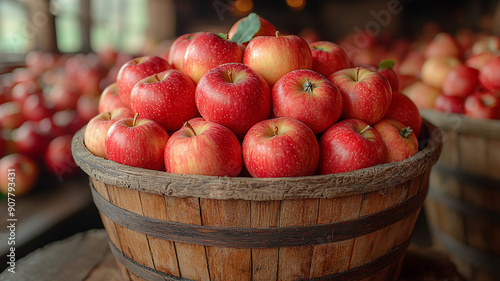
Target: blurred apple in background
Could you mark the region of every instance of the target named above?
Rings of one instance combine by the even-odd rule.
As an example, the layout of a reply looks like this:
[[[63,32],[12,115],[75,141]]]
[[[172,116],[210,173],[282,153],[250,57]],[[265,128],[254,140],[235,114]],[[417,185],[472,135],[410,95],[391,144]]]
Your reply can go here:
[[[45,166],[48,170],[50,172],[55,175],[60,179],[63,179],[70,176],[74,175],[79,169],[75,163],[72,155],[71,146],[71,142],[74,135],[62,135],[51,140],[45,152],[44,159]]]
[[[386,153],[385,161],[386,163],[402,161],[414,155],[418,152],[419,148],[418,140],[411,127],[392,119],[384,119],[374,124],[373,129],[377,131],[385,145]]]
[[[3,175],[0,179],[0,191],[4,194],[11,193],[15,195],[16,197],[24,195],[30,192],[36,186],[40,173],[40,169],[37,163],[29,157],[22,154],[10,154],[0,159],[0,171]],[[13,182],[15,183],[15,190],[9,190],[9,183]],[[13,175],[9,175],[9,169],[13,169]]]
[[[25,118],[21,110],[21,103],[14,101],[10,101],[0,105],[0,127],[6,129],[13,130],[17,128],[22,125],[25,120]]]
[[[311,51],[313,63],[312,64],[312,70],[313,70],[327,77],[339,70],[352,67],[352,63],[343,49],[338,45],[332,42],[326,41],[317,41],[309,44]]]
[[[294,35],[290,35],[282,36],[277,31],[275,36],[261,36],[253,38],[248,44],[245,50],[243,58],[243,63],[262,76],[266,80],[271,88],[282,76],[291,71],[299,69],[311,69],[313,62],[311,51],[309,46],[306,41],[299,37]]]
[[[444,94],[464,98],[473,93],[478,89],[479,83],[478,77],[479,75],[479,71],[475,69],[462,64],[460,64],[452,68],[448,73],[443,83],[442,90]]]
[[[399,65],[398,69],[398,73],[401,75],[407,75],[414,76],[418,78],[422,77],[421,76],[421,69],[423,65],[426,60],[422,53],[417,51],[412,50],[414,51],[411,51],[407,54]]]
[[[168,131],[172,131],[177,130],[182,127],[183,123],[194,117],[198,116],[198,112],[195,101],[195,93],[196,85],[189,76],[175,69],[171,69],[158,73],[140,80],[133,88],[130,97],[130,104],[133,111],[142,117],[157,121]]]
[[[421,73],[421,78],[424,83],[437,89],[442,89],[443,84],[446,77],[451,69],[461,64],[460,60],[454,57],[432,57],[427,59],[422,66]]]
[[[454,36],[448,33],[444,32],[439,32],[441,33],[436,34],[434,38],[427,45],[424,51],[424,55],[426,58],[445,57],[454,57],[458,59],[461,59],[463,55],[463,52],[460,46]]]
[[[47,102],[52,105],[53,109],[56,111],[72,108],[76,108],[77,101],[80,96],[80,92],[78,92],[74,85],[68,82],[61,82],[54,85],[44,92],[44,96]]]
[[[416,105],[418,108],[425,109],[433,109],[437,97],[442,93],[437,89],[426,84],[421,81],[417,81],[402,90],[402,93],[409,97]]]
[[[486,52],[473,55],[467,58],[464,63],[469,67],[473,68],[477,70],[481,70],[482,67],[488,62],[494,58],[498,56],[500,56],[500,52],[498,51],[496,52]]]
[[[465,113],[465,99],[462,97],[443,94],[440,94],[436,99],[434,107],[437,110],[448,113],[454,113],[461,114]]]
[[[242,169],[243,161],[241,147],[239,141],[234,133],[226,127],[217,123],[197,118],[197,120],[189,121],[184,124],[181,129],[172,134],[165,147],[164,157],[166,171],[171,173],[234,177],[238,175]]]
[[[292,118],[282,117],[281,118],[269,119],[259,122],[250,128],[243,141],[242,148],[245,166],[250,174],[254,177],[260,178],[291,177],[306,176],[313,175],[318,164],[319,154],[319,148],[317,139],[312,130],[302,122]]]
[[[481,35],[476,41],[473,45],[471,49],[473,55],[480,54],[486,52],[495,52],[500,50],[500,36],[488,35]]]
[[[318,174],[329,174],[346,172],[369,167],[377,165],[385,162],[386,154],[385,146],[381,137],[370,125],[358,119],[347,119],[337,123],[324,132],[319,141],[319,147],[321,152],[318,167]]]
[[[28,120],[35,121],[39,121],[47,117],[52,116],[53,112],[52,106],[45,100],[44,96],[40,93],[35,93],[37,94],[32,94],[28,97],[26,99],[22,105],[22,109],[21,110],[24,117]]]
[[[479,119],[500,119],[500,96],[493,94],[489,92],[478,92],[466,98],[465,103],[465,114],[469,117]]]
[[[44,153],[51,139],[48,135],[44,134],[40,129],[38,125],[35,121],[26,121],[18,128],[12,131],[12,138],[19,152],[31,158],[36,161],[39,161],[43,159]]]
[[[484,88],[492,92],[500,92],[500,55],[487,62],[480,70],[479,75],[479,81]]]
[[[211,69],[226,63],[241,63],[243,54],[243,52],[236,42],[234,42],[221,37],[213,32],[204,32],[193,38],[186,50],[183,65],[183,71],[197,83],[205,73]]]
[[[337,87],[324,76],[314,71],[301,69],[293,71],[286,74],[277,81],[272,89],[272,106],[275,117],[287,117],[294,118],[303,122],[311,128],[315,134],[323,132],[336,122],[338,121],[342,112],[342,95]]]

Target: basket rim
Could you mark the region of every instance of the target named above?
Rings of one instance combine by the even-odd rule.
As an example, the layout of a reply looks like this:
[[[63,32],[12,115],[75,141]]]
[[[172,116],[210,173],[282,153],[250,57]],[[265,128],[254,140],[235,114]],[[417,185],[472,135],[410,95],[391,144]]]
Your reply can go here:
[[[459,133],[472,134],[494,139],[500,139],[500,120],[492,119],[479,119],[471,118],[463,114],[451,113],[447,113],[432,109],[420,109],[421,116],[433,124],[442,129],[448,131],[454,131]]]
[[[222,177],[213,176],[176,174],[133,167],[117,163],[94,155],[85,146],[83,138],[86,125],[74,135],[72,142],[72,152],[76,164],[90,177],[105,184],[144,192],[177,197],[194,197],[214,199],[238,199],[264,201],[272,200],[318,198],[332,198],[384,190],[409,181],[429,171],[439,158],[442,146],[442,130],[422,118],[422,131],[419,142],[421,148],[417,154],[403,161],[382,164],[345,173],[299,177],[281,178]]]

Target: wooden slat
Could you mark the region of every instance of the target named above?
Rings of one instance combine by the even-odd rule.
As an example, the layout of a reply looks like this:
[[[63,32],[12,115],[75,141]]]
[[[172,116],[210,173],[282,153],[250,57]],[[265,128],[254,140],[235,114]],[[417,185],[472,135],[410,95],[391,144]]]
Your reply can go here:
[[[251,268],[251,249],[240,249],[225,247],[206,246],[206,250],[211,280],[233,280],[237,281],[250,280],[252,271]],[[223,200],[201,199],[200,204],[203,225],[214,226],[221,226],[245,228],[250,227],[250,201],[242,200]]]
[[[149,236],[147,238],[150,246],[153,262],[155,266],[155,269],[174,276],[179,276],[179,271],[175,247],[173,242]],[[165,201],[164,196],[150,193],[140,193],[140,197],[142,205],[143,214],[148,217],[168,221],[168,214]]]
[[[253,280],[271,281],[277,279],[278,263],[278,254],[279,256],[278,248],[270,248],[266,249],[252,249],[252,274]],[[251,227],[258,228],[278,227],[279,223],[280,201],[251,201]]]
[[[314,246],[300,246],[296,247],[283,247],[279,249],[278,280],[297,280],[306,279],[310,276],[311,264],[314,250]],[[295,200],[283,200],[281,204],[280,217],[280,226],[283,227],[307,225],[312,225],[317,223],[318,217],[318,211],[319,199],[297,199]]]
[[[196,280],[210,280],[206,255],[205,247],[201,245],[197,245],[177,242],[175,244],[179,268],[180,276],[184,278]],[[170,221],[174,222],[198,225],[201,225],[201,220],[199,198],[184,198],[170,197],[166,196],[165,200],[168,212],[168,217]]]

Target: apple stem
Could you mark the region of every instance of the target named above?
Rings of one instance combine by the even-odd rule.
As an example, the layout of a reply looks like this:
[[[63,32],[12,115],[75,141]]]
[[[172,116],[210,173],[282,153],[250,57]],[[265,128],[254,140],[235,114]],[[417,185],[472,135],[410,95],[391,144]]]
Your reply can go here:
[[[160,81],[160,79],[157,73],[156,72],[153,76],[156,81]]]
[[[368,125],[360,131],[359,134],[362,134],[370,130],[372,128],[370,127],[372,126]]]
[[[278,130],[279,130],[278,126],[275,126],[274,129],[274,136],[277,136],[278,134]]]
[[[232,72],[228,71],[227,73],[229,81],[229,83],[233,83],[233,81]]]
[[[134,117],[132,126],[135,127],[136,126],[136,122],[138,118],[139,114],[140,113],[136,113]]]
[[[278,31],[276,31],[275,36],[277,37],[281,36],[281,33]]]
[[[356,81],[359,81],[359,74],[360,68],[358,67],[356,67]]]
[[[306,77],[306,81],[303,85],[305,93],[306,92],[310,94],[314,94],[313,93],[314,88],[316,88],[316,85],[313,83],[307,78]]]
[[[194,129],[190,123],[186,121],[184,124],[184,126],[188,128],[190,130],[191,130],[195,137],[197,135]]]
[[[413,131],[409,126],[404,128],[400,131],[400,135],[405,138],[408,138],[409,136]]]

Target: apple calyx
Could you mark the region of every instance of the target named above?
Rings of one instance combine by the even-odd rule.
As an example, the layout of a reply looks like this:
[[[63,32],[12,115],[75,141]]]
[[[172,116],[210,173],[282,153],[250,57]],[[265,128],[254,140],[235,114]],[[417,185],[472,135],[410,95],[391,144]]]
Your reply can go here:
[[[482,104],[488,107],[489,107],[493,106],[495,102],[493,98],[486,96],[484,96],[480,99]]]
[[[317,86],[307,78],[306,77],[306,81],[303,85],[304,91],[310,94],[313,94],[314,87],[315,89]]]
[[[197,135],[194,129],[191,124],[187,121],[186,121],[183,126],[187,127],[193,134],[194,136],[198,136]]]
[[[406,139],[407,137],[408,139],[409,135],[414,131],[409,127],[410,126],[406,127],[400,130],[400,132],[399,132],[402,137]]]
[[[368,125],[362,129],[359,133],[361,135],[368,131],[372,128],[370,125]]]

